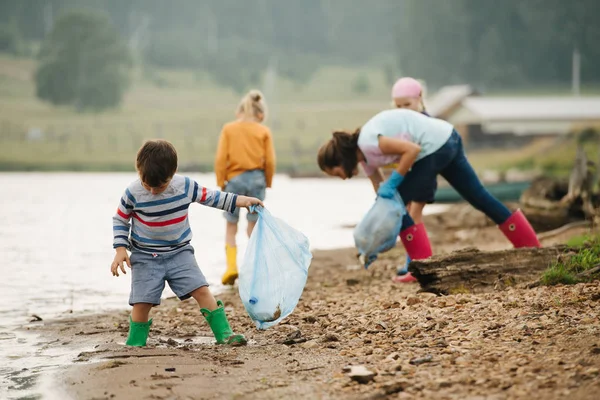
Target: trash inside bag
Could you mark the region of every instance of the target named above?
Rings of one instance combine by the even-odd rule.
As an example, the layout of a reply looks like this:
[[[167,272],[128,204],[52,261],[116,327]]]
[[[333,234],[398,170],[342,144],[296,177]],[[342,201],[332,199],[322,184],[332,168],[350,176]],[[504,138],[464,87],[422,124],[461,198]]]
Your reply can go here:
[[[272,216],[265,208],[259,206],[250,208],[259,214],[259,218],[250,238],[239,273],[239,293],[246,310],[258,329],[266,329],[276,324],[293,312],[300,298],[307,280],[308,271],[312,258],[307,237],[281,220]]]
[[[355,245],[359,253],[359,259],[364,268],[368,268],[377,258],[378,254],[388,251],[395,246],[402,224],[402,219],[406,212],[406,207],[397,193],[393,199],[389,199],[377,197],[375,203],[355,228],[354,235]]]

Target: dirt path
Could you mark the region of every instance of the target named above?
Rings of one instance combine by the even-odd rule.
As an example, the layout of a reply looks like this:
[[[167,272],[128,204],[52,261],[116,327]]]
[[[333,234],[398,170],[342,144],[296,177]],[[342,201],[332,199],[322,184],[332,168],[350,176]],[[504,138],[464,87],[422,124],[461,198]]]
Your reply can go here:
[[[440,297],[418,292],[416,285],[394,285],[389,278],[403,257],[401,251],[390,252],[367,271],[358,268],[351,249],[316,253],[305,291],[295,312],[280,324],[266,331],[257,331],[245,312],[235,290],[218,296],[225,302],[233,328],[251,339],[250,346],[239,348],[215,346],[202,339],[208,328],[192,302],[167,301],[155,311],[149,348],[133,349],[122,346],[128,332],[126,312],[56,321],[41,328],[68,345],[87,346],[91,351],[80,354],[73,366],[61,373],[62,387],[76,399],[278,399],[282,398],[325,399],[433,398],[438,399],[596,399],[600,386],[600,286],[596,283],[562,287],[508,290],[480,295],[464,294]],[[445,216],[430,218],[427,222],[436,252],[443,252],[473,244],[483,249],[509,248],[495,227],[483,223],[475,235],[451,226],[457,215],[456,209]],[[376,374],[363,384],[351,379],[343,369],[347,365],[361,365]],[[546,244],[563,241],[571,232],[551,239]],[[463,214],[461,227],[473,226]]]

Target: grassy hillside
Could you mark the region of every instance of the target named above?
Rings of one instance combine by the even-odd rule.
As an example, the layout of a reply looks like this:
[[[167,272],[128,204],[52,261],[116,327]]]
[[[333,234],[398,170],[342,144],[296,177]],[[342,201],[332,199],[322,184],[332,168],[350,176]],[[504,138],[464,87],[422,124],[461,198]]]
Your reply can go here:
[[[36,99],[33,78],[36,63],[32,60],[1,56],[0,62],[0,165],[5,168],[41,168],[130,169],[135,152],[145,138],[160,137],[173,141],[181,154],[181,163],[210,167],[221,126],[232,118],[240,96],[232,91],[216,86],[206,77],[190,71],[168,71],[136,72],[132,87],[125,99],[121,109],[101,114],[78,114],[68,108],[57,108]],[[353,128],[358,126],[375,112],[387,106],[388,89],[380,71],[333,68],[324,68],[315,75],[310,84],[302,88],[283,80],[278,80],[275,95],[266,93],[270,112],[269,124],[272,128],[282,167],[309,163],[314,164],[314,146],[327,138],[332,128]],[[352,91],[352,82],[361,74],[368,76],[371,91],[358,96]],[[311,157],[298,154],[296,158],[292,157],[292,140],[311,150]],[[44,134],[29,133],[32,129],[40,129]]]
[[[216,85],[206,76],[192,71],[136,71],[131,88],[120,109],[100,114],[79,114],[68,108],[51,106],[36,99],[33,78],[36,61],[0,55],[0,169],[9,170],[29,169],[132,170],[135,152],[146,138],[164,138],[173,142],[179,151],[182,167],[210,171],[221,125],[232,119],[240,95]],[[285,80],[278,80],[275,93],[266,93],[270,116],[267,123],[272,128],[281,171],[297,170],[310,171],[315,169],[315,151],[318,145],[328,138],[332,129],[358,127],[377,111],[389,107],[389,89],[381,69],[323,67],[308,84],[301,87]],[[532,166],[532,157],[540,158],[540,142],[511,153],[490,151],[469,154],[477,168],[506,168],[511,165]],[[353,90],[356,80],[361,76],[367,78],[370,87],[367,92],[358,94]],[[561,150],[559,156],[565,158],[569,155]]]

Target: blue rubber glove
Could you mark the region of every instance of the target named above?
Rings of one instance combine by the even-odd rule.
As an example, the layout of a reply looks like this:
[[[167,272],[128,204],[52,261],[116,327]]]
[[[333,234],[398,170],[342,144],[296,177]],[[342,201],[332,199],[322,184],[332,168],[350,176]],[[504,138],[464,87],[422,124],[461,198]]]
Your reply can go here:
[[[398,187],[402,182],[405,176],[400,175],[397,171],[393,171],[390,177],[383,183],[379,187],[377,193],[380,197],[389,199],[393,198],[397,191]]]

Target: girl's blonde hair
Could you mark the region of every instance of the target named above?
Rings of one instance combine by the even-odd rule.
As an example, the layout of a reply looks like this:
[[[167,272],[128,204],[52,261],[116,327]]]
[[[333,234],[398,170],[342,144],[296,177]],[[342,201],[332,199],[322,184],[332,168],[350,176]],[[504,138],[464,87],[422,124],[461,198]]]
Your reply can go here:
[[[258,119],[262,115],[263,122],[265,119],[266,121],[267,109],[266,103],[263,94],[258,90],[251,90],[243,97],[239,104],[237,108],[237,113],[238,117],[249,119]]]

